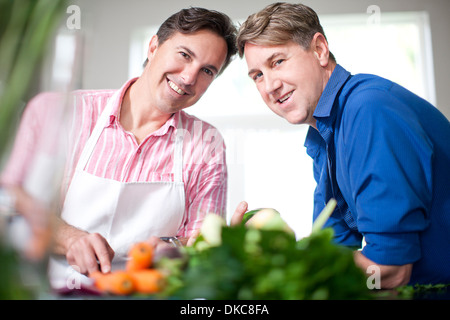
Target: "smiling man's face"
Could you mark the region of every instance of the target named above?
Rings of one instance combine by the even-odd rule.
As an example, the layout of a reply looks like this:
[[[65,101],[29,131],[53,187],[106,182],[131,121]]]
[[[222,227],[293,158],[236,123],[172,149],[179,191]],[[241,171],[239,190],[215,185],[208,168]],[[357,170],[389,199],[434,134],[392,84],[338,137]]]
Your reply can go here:
[[[292,41],[282,45],[265,46],[248,43],[245,46],[245,56],[249,71],[249,75],[255,83],[263,99],[269,108],[278,115],[284,118],[289,122],[293,124],[306,124],[315,125],[313,114],[325,86],[324,71],[316,54],[312,49],[306,50],[296,43]]]
[[[150,43],[148,54],[148,63],[146,73],[146,81],[152,98],[151,105],[157,108],[160,112],[170,114],[195,104],[201,97],[215,78],[223,66],[227,53],[227,46],[225,40],[217,34],[207,30],[201,30],[190,34],[176,33],[160,45],[158,45],[157,36],[153,37]]]

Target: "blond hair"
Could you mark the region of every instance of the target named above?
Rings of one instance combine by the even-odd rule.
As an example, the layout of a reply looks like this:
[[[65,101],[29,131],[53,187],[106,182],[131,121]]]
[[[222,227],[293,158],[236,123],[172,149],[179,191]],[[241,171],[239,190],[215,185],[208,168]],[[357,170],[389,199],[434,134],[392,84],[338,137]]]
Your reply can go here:
[[[315,11],[308,7],[302,4],[294,4],[279,2],[267,6],[262,10],[254,14],[250,15],[244,23],[240,27],[237,39],[237,44],[240,58],[243,58],[245,44],[250,43],[258,45],[281,45],[293,40],[305,49],[309,49],[310,44],[314,36],[317,32],[321,33],[326,39],[325,34]],[[330,58],[335,61],[334,55],[330,52]]]

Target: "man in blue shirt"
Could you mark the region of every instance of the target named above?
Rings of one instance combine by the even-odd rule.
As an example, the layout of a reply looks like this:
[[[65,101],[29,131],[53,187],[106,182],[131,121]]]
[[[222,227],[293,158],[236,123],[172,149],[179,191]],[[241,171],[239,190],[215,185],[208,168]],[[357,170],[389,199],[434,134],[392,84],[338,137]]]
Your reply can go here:
[[[450,123],[435,107],[397,84],[373,75],[352,75],[337,63],[328,48],[328,44],[316,13],[310,8],[300,4],[276,3],[249,17],[241,27],[238,37],[238,45],[241,57],[245,54],[250,76],[254,81],[263,99],[270,109],[293,124],[309,124],[310,128],[305,143],[308,154],[314,159],[314,175],[317,185],[314,196],[314,220],[331,197],[337,199],[337,207],[326,224],[334,229],[336,242],[353,247],[361,247],[363,237],[366,244],[361,251],[355,251],[355,263],[365,270],[376,264],[381,275],[381,288],[391,288],[405,284],[450,283],[450,192],[448,185],[450,178]],[[234,216],[243,215],[239,208]]]

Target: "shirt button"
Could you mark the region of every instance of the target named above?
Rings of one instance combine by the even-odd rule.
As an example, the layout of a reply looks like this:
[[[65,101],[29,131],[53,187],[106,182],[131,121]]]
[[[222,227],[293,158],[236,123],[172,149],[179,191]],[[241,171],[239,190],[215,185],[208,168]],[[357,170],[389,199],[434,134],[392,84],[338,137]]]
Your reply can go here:
[[[137,150],[137,154],[141,154],[141,148],[138,148]]]

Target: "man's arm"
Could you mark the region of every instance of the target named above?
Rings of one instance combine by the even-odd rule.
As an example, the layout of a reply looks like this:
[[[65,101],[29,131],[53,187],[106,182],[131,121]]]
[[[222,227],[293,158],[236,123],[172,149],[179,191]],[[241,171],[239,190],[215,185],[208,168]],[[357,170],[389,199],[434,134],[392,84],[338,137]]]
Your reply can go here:
[[[380,282],[381,289],[390,289],[404,285],[408,284],[410,280],[412,269],[412,264],[408,264],[399,266],[389,265],[383,265],[377,264],[363,255],[360,251],[355,251],[354,256],[355,264],[359,267],[365,272],[369,267],[374,265],[379,267],[380,273]]]
[[[358,232],[364,235],[366,244],[361,252],[354,257],[357,264],[365,270],[371,265],[380,266],[382,287],[387,288],[401,285],[409,282],[413,263],[423,257],[420,233],[427,229],[430,223],[429,212],[433,197],[433,147],[417,115],[413,113],[408,103],[400,99],[391,89],[392,83],[383,87],[366,88],[358,93],[356,89],[348,99],[341,124],[340,143],[335,147],[342,152],[336,165],[336,174],[341,183],[340,187],[357,217]]]
[[[111,272],[111,262],[114,256],[114,252],[104,237],[97,233],[89,233],[71,226],[59,218],[55,218],[55,224],[53,253],[61,255],[65,255],[68,263],[77,266],[82,274],[89,274],[100,269],[104,273]]]

